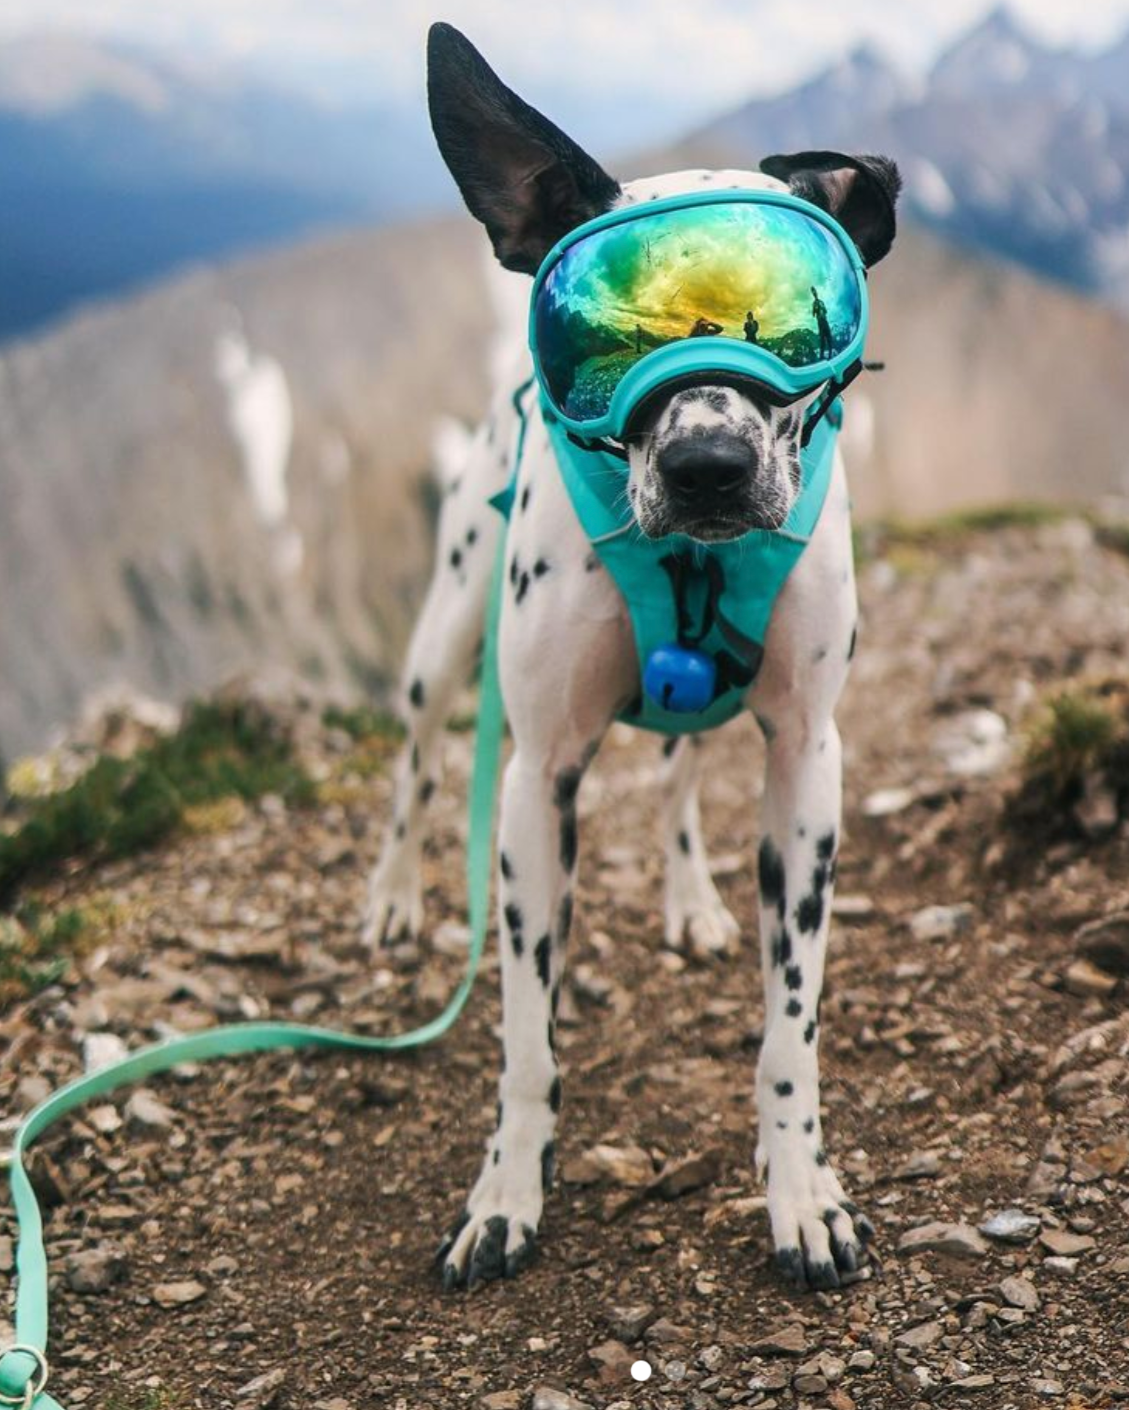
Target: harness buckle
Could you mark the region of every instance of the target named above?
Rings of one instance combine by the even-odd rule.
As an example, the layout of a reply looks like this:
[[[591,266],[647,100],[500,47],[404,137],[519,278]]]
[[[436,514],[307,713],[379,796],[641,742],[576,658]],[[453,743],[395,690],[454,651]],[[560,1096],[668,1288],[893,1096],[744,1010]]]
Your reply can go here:
[[[0,1389],[0,1405],[20,1406],[24,1410],[32,1410],[34,1402],[46,1387],[49,1377],[50,1369],[46,1354],[38,1348],[27,1344],[14,1344],[0,1351],[0,1362],[10,1355],[21,1353],[34,1359],[35,1366],[22,1392],[14,1395]]]

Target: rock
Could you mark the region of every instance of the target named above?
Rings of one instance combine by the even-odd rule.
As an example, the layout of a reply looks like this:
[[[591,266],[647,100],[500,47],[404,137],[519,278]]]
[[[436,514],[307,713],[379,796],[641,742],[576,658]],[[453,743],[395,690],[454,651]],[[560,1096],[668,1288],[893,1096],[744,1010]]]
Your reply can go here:
[[[1087,1235],[1078,1235],[1062,1229],[1046,1229],[1039,1235],[1039,1242],[1051,1254],[1064,1257],[1072,1257],[1092,1250],[1096,1245],[1095,1239]]]
[[[0,1272],[8,1272],[14,1267],[14,1247],[12,1239],[7,1236],[0,1236]]]
[[[127,1265],[124,1252],[119,1246],[107,1244],[101,1247],[74,1252],[67,1258],[64,1268],[64,1276],[67,1284],[74,1292],[85,1295],[102,1293],[124,1276]]]
[[[630,1378],[630,1370],[635,1358],[625,1345],[615,1340],[608,1340],[588,1350],[587,1355],[599,1368],[599,1379],[605,1384],[622,1384]]]
[[[973,920],[973,908],[968,902],[949,905],[932,905],[920,909],[909,918],[909,925],[914,938],[920,941],[936,941],[950,938],[968,929]]]
[[[115,1107],[108,1105],[101,1105],[90,1110],[87,1114],[86,1119],[96,1132],[103,1135],[111,1135],[118,1131],[123,1125],[122,1119]]]
[[[562,1178],[567,1184],[588,1185],[608,1181],[631,1188],[639,1188],[649,1185],[654,1179],[653,1165],[647,1152],[636,1146],[618,1147],[598,1144],[562,1165]]]
[[[937,1251],[952,1257],[973,1258],[982,1257],[988,1252],[988,1246],[973,1227],[963,1223],[932,1222],[903,1233],[897,1247],[899,1253],[913,1253],[925,1251]]]
[[[893,788],[877,790],[869,794],[863,801],[861,810],[864,815],[871,818],[878,818],[894,815],[907,809],[917,800],[918,794],[915,789],[908,787]]]
[[[763,1356],[803,1356],[807,1350],[807,1340],[804,1328],[795,1322],[772,1330],[751,1344],[748,1349],[751,1354]]]
[[[1123,1136],[1119,1136],[1090,1151],[1087,1157],[1088,1163],[1095,1168],[1101,1176],[1115,1177],[1121,1175],[1129,1164],[1129,1141]]]
[[[607,1318],[609,1328],[615,1337],[624,1342],[629,1343],[637,1340],[656,1318],[655,1310],[647,1303],[627,1306],[613,1306],[608,1309]]]
[[[1038,1234],[1041,1227],[1041,1221],[1038,1216],[1028,1214],[1018,1208],[1008,1208],[992,1216],[979,1226],[979,1232],[995,1240],[1011,1244],[1027,1244]]]
[[[146,1088],[139,1088],[131,1095],[125,1109],[127,1119],[135,1125],[150,1129],[167,1130],[173,1126],[175,1119],[175,1113]]]
[[[1046,1398],[1053,1398],[1061,1396],[1065,1393],[1062,1383],[1049,1379],[1037,1379],[1032,1381],[1031,1388],[1036,1395]]]
[[[1044,1258],[1041,1266],[1043,1270],[1056,1273],[1065,1276],[1071,1276],[1077,1271],[1078,1259],[1059,1256],[1049,1256]],[[1125,1267],[1122,1272],[1129,1272],[1129,1267]],[[1110,1271],[1117,1273],[1116,1265]]]
[[[855,1410],[855,1402],[842,1388],[835,1388],[828,1396],[827,1403],[831,1410]]]
[[[481,1396],[477,1403],[481,1410],[522,1410],[523,1398],[522,1392],[515,1390],[498,1391]]]
[[[587,1402],[582,1402],[565,1392],[549,1386],[541,1386],[535,1389],[531,1410],[592,1410],[592,1406]]]
[[[703,1349],[698,1356],[699,1363],[709,1372],[716,1372],[722,1364],[725,1358],[725,1354],[721,1345],[713,1344]]]
[[[127,1057],[129,1050],[123,1040],[115,1034],[106,1032],[87,1033],[83,1039],[82,1046],[84,1071],[88,1074],[106,1067]]]
[[[930,1321],[911,1328],[897,1335],[894,1339],[897,1344],[912,1350],[923,1350],[935,1344],[944,1335],[944,1329],[940,1323],[935,1321]]]
[[[1012,1276],[1002,1280],[998,1287],[1003,1300],[1013,1307],[1029,1312],[1037,1311],[1041,1304],[1040,1296],[1034,1285],[1027,1278],[1020,1276]]]
[[[920,1151],[911,1154],[910,1158],[893,1172],[893,1179],[903,1181],[931,1178],[940,1172],[940,1158],[935,1152]]]
[[[934,733],[933,746],[951,772],[964,776],[984,776],[997,772],[1008,763],[1011,755],[1007,723],[999,714],[986,709],[974,709],[962,712],[945,721]]]
[[[1091,961],[1085,958],[1080,958],[1073,961],[1066,970],[1064,977],[1064,984],[1067,992],[1079,997],[1108,997],[1118,987],[1119,978],[1099,968]]]
[[[240,1410],[268,1410],[277,1403],[278,1397],[285,1384],[287,1372],[280,1367],[256,1377],[235,1391],[235,1398],[240,1404]]]
[[[678,1160],[668,1161],[651,1186],[651,1191],[666,1199],[673,1199],[714,1182],[720,1173],[721,1165],[721,1149],[711,1148],[700,1154],[691,1154]]]
[[[875,1366],[877,1358],[874,1352],[865,1349],[854,1352],[848,1360],[848,1369],[863,1372],[871,1370]]]
[[[155,1285],[152,1291],[153,1300],[161,1307],[167,1309],[188,1305],[203,1299],[207,1294],[207,1288],[196,1280],[183,1280]]]
[[[824,1394],[828,1389],[828,1383],[822,1375],[797,1375],[792,1382],[793,1389],[799,1394]]]
[[[1082,795],[1072,808],[1073,816],[1087,836],[1092,839],[1103,838],[1116,830],[1120,821],[1117,793],[1100,774],[1092,773],[1084,778]]]
[[[951,1383],[954,1387],[968,1390],[989,1388],[997,1384],[993,1374],[977,1374],[961,1378]]]
[[[651,1324],[646,1331],[646,1342],[658,1345],[682,1345],[692,1340],[693,1334],[690,1328],[673,1322],[666,1318],[660,1318]]]
[[[1075,933],[1074,940],[1080,954],[1094,965],[1110,974],[1124,977],[1129,975],[1129,911],[1121,911],[1085,924]]]
[[[876,914],[876,905],[870,896],[863,894],[835,894],[832,904],[832,915],[842,920],[865,920]]]

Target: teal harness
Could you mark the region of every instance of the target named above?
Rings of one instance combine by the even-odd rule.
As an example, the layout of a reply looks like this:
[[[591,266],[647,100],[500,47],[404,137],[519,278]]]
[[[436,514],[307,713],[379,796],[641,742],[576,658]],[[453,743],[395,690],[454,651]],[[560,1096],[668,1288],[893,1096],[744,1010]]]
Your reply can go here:
[[[841,403],[836,401],[816,427],[801,454],[801,488],[791,512],[780,530],[751,530],[737,539],[710,545],[678,534],[650,540],[641,533],[624,493],[625,470],[622,459],[606,451],[578,445],[542,399],[541,411],[571,502],[590,543],[622,593],[631,618],[643,684],[640,695],[620,717],[627,723],[670,735],[699,732],[724,724],[742,711],[745,695],[760,669],[765,636],[778,595],[811,538],[825,502],[841,415]],[[523,387],[514,398],[523,420],[512,480],[492,502],[509,518],[524,442]],[[679,678],[687,662],[700,676],[699,698],[688,705]]]

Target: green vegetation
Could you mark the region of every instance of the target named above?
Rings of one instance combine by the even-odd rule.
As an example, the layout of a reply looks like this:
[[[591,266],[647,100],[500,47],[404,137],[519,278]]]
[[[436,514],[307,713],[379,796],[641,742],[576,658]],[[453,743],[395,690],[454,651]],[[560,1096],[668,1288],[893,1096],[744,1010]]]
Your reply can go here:
[[[105,1403],[104,1410],[177,1410],[183,1403],[178,1394],[166,1388],[154,1388],[144,1387],[112,1392],[110,1398]]]
[[[289,738],[259,706],[245,703],[196,704],[187,709],[180,731],[125,760],[103,756],[68,789],[23,802],[14,832],[0,836],[0,907],[9,907],[19,887],[44,877],[65,860],[103,861],[123,857],[156,845],[182,825],[188,810],[228,797],[251,799],[276,792],[293,804],[311,803],[315,796],[315,787],[294,757]]]
[[[860,564],[878,557],[904,557],[908,571],[914,571],[914,565],[926,564],[928,552],[959,541],[973,534],[1017,528],[1032,529],[1074,518],[1093,519],[1085,509],[1033,502],[1018,502],[1010,504],[973,508],[919,521],[893,519],[859,525],[854,528],[855,561]]]
[[[90,928],[81,910],[71,908],[50,914],[35,904],[21,907],[12,915],[0,915],[0,1006],[38,992],[61,978],[72,955],[82,948]]]
[[[405,731],[401,722],[392,714],[366,706],[346,709],[338,706],[330,706],[323,712],[322,721],[327,728],[341,729],[355,741],[362,742],[374,739],[390,740],[398,742],[404,738]]]
[[[1029,782],[1040,781],[1055,794],[1061,795],[1081,788],[1088,776],[1098,771],[1111,772],[1129,780],[1129,733],[1127,729],[1126,696],[1129,683],[1122,681],[1103,681],[1084,684],[1060,692],[1049,700],[1029,732],[1025,761],[1025,771]]]

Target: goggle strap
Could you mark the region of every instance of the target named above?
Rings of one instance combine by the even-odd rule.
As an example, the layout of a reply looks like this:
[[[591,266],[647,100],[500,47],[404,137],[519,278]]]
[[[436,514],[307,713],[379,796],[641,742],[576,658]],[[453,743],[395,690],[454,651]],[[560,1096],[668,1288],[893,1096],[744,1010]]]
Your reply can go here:
[[[864,369],[864,365],[861,359],[856,359],[840,377],[830,381],[806,421],[801,436],[801,448],[807,448],[816,427],[837,399]]]
[[[567,431],[568,440],[582,450],[588,452],[598,451],[612,455],[625,461],[628,461],[628,453],[626,448],[620,444],[607,438],[599,438],[592,440],[586,439],[571,431]]]

